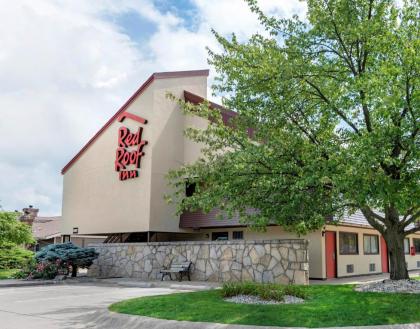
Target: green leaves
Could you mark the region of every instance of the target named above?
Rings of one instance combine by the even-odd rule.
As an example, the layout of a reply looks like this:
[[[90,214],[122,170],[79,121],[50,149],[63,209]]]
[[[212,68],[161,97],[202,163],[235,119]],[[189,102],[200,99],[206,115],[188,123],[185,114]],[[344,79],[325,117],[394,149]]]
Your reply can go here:
[[[14,212],[10,212],[0,211],[0,245],[5,244],[11,243],[17,245],[25,244],[29,244],[34,242],[30,226],[24,223],[20,222],[17,218],[18,214]]]
[[[330,0],[326,1],[308,0],[308,23],[296,19],[288,20],[266,17],[254,1],[248,1],[251,10],[259,16],[261,22],[271,34],[267,37],[256,34],[246,43],[239,43],[234,36],[230,40],[214,33],[224,51],[218,54],[209,50],[209,61],[218,72],[214,92],[225,96],[222,104],[238,113],[226,124],[218,111],[204,103],[198,106],[179,102],[186,113],[212,119],[206,129],[187,128],[186,136],[203,146],[202,158],[197,162],[170,173],[169,178],[176,191],[171,201],[178,203],[178,211],[221,208],[224,216],[240,215],[244,223],[261,228],[274,222],[302,234],[321,227],[327,217],[338,212],[369,207],[411,218],[412,223],[420,201],[419,130],[419,3],[407,0],[401,8],[386,0]],[[201,188],[191,197],[185,198],[185,179],[201,184]],[[382,217],[382,224],[385,228],[390,223]]]

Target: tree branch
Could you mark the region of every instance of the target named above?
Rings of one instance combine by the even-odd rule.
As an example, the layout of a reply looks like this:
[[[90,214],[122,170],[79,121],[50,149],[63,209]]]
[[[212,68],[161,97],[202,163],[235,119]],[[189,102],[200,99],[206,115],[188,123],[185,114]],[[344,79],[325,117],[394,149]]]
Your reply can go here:
[[[380,233],[384,235],[385,229],[384,223],[385,219],[374,212],[372,210],[369,206],[362,206],[364,207],[360,207],[360,209],[370,225],[380,232]]]
[[[358,135],[362,135],[361,134],[358,128],[347,118],[345,114],[335,107],[331,102],[322,92],[317,86],[310,81],[306,79],[304,79],[304,81],[317,91],[318,96],[328,105],[332,108],[332,110],[344,120]]]

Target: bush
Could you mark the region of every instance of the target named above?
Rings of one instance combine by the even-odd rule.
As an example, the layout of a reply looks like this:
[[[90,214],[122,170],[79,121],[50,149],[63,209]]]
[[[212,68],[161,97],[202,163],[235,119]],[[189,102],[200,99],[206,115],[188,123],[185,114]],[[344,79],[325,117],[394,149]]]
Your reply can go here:
[[[25,249],[12,243],[4,243],[0,245],[0,269],[12,269],[17,268],[22,269],[33,257],[34,253],[31,251]]]
[[[40,262],[38,263],[33,259],[25,268],[18,272],[14,274],[13,278],[20,279],[43,279],[47,280],[54,279],[60,272],[62,273],[66,270],[62,265],[60,259],[55,262]]]
[[[250,295],[257,296],[265,300],[270,300],[283,301],[284,295],[289,295],[305,299],[307,295],[305,287],[299,286],[290,285],[270,284],[264,284],[252,282],[235,282],[233,283],[225,283],[222,288],[222,294],[224,298],[240,295]]]
[[[56,244],[52,244],[45,247],[35,254],[35,258],[21,271],[14,275],[15,278],[42,279],[54,279],[59,274],[68,275],[70,267],[72,270],[72,276],[77,276],[77,268],[88,268],[99,255],[93,248],[82,248],[70,243]]]
[[[74,278],[77,274],[77,268],[88,268],[99,255],[94,248],[82,248],[77,246],[70,242],[67,243],[59,244],[55,244],[49,245],[40,250],[35,256],[37,263],[52,263],[57,264],[58,261],[62,268],[72,268],[72,275]]]

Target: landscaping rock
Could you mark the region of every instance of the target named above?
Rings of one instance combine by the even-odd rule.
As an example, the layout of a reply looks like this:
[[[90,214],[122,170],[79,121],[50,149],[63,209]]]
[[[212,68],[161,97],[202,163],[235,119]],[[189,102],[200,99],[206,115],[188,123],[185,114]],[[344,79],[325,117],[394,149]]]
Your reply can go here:
[[[397,293],[412,293],[416,294],[420,293],[420,280],[385,280],[371,283],[357,285],[355,290],[361,292],[374,292]]]

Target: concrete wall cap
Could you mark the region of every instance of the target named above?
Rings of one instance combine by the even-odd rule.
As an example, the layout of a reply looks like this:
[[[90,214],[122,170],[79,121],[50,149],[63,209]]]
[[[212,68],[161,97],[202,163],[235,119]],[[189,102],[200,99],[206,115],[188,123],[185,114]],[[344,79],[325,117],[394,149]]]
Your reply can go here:
[[[119,243],[97,243],[89,244],[89,247],[100,247],[125,246],[163,246],[172,245],[176,246],[187,245],[244,245],[256,245],[260,244],[263,245],[268,244],[285,245],[296,244],[300,244],[304,246],[308,245],[308,241],[304,239],[278,239],[274,240],[239,240],[217,241],[178,241],[156,242],[151,242]]]

